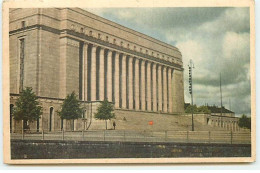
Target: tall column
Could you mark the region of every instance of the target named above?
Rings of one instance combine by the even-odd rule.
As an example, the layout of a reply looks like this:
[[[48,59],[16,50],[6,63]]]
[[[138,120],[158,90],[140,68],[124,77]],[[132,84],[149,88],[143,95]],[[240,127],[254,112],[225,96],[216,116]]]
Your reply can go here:
[[[226,124],[226,130],[229,130],[229,121],[227,121]]]
[[[88,47],[88,43],[86,43],[84,44],[83,53],[83,65],[84,63],[83,70],[83,86],[84,84],[83,90],[84,88],[83,92],[84,90],[83,100],[86,101],[88,96],[87,95],[87,79],[88,73],[87,75],[88,69],[88,51],[87,53]]]
[[[153,111],[157,112],[155,111],[157,111],[157,88],[156,79],[157,81],[156,72],[156,65],[154,62],[153,67],[153,81],[152,79],[153,85],[153,89],[152,87],[153,93]]]
[[[133,62],[133,57],[129,56],[128,63],[128,90],[129,108],[130,110],[133,109],[133,68],[132,70],[133,64],[132,66]]]
[[[109,50],[108,52],[107,59],[107,87],[106,85],[107,89],[107,93],[108,101],[111,102],[112,102],[112,51]]]
[[[161,71],[162,69],[160,68],[162,68],[160,64],[158,67],[158,103],[159,107],[158,105],[158,111],[162,111],[162,86]]]
[[[99,97],[101,98],[99,98],[102,102],[104,99],[104,61],[105,57],[103,56],[105,56],[104,52],[104,48],[101,48],[100,51],[100,57],[99,68],[100,66],[99,71]]]
[[[226,121],[226,130],[228,130],[228,127],[229,121]]]
[[[163,79],[164,77],[163,83],[163,87],[164,93],[163,91],[164,97],[163,96],[164,100],[164,109],[163,107],[164,112],[168,112],[167,107],[167,97],[168,93],[167,92],[167,75],[166,71],[167,73],[167,69],[165,66],[163,69]]]
[[[151,67],[152,63],[150,62],[148,62],[147,65],[147,110],[150,111],[151,111]]]
[[[91,52],[91,101],[95,101],[96,99],[96,47],[97,49],[96,45],[93,45]]]
[[[139,66],[139,59],[135,58],[135,87],[134,85],[135,89],[135,109],[138,110],[139,110],[139,69],[140,71]]]
[[[42,114],[39,119],[39,131],[42,131],[43,129],[43,114]],[[12,125],[12,128],[15,128],[15,125]],[[16,129],[11,129],[14,130]]]
[[[122,86],[121,84],[122,88],[122,108],[125,109],[126,109],[126,56],[124,53],[122,56]]]
[[[146,101],[145,96],[145,62],[144,59],[141,63],[141,74],[142,72],[141,77],[141,110],[145,110],[145,99]]]
[[[168,96],[168,100],[169,108],[168,112],[172,113],[172,72],[171,74],[172,70],[170,67],[168,70],[168,88],[169,86],[168,90],[169,90]]]
[[[77,124],[78,120],[79,119],[76,119],[73,121],[74,125],[74,129],[72,130],[77,131],[78,129],[78,125],[77,127],[78,122]]]
[[[119,54],[120,53],[116,52],[115,57],[115,68],[114,66],[115,70],[115,77],[114,75],[115,83],[115,92],[114,90],[115,94],[115,107],[118,108],[119,108],[119,76],[120,78],[119,69]]]

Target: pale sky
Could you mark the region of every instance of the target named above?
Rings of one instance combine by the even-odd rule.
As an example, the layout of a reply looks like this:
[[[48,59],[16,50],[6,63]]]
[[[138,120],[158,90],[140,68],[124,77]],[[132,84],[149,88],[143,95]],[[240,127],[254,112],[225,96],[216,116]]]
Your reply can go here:
[[[229,99],[231,103],[231,110],[235,112],[237,117],[242,114],[251,115],[250,86],[250,25],[249,8],[207,8],[109,8],[85,9],[88,11],[124,26],[135,30],[172,45],[180,49],[183,57],[184,69],[184,84],[185,102],[190,103],[190,95],[188,91],[188,63],[191,58],[196,66],[193,72],[193,91],[194,103],[198,105],[204,105],[206,104],[220,106],[219,75],[221,71],[222,78],[222,88],[223,104],[226,108],[230,108]]]

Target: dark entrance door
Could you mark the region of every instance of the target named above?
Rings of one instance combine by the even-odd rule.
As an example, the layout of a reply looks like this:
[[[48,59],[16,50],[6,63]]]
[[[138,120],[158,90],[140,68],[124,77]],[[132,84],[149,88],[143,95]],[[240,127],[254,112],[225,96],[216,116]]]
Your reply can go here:
[[[49,131],[52,131],[52,123],[53,111],[53,107],[51,107],[50,110],[49,123]]]
[[[13,109],[14,105],[12,103],[10,106],[10,132],[12,132],[12,119]]]

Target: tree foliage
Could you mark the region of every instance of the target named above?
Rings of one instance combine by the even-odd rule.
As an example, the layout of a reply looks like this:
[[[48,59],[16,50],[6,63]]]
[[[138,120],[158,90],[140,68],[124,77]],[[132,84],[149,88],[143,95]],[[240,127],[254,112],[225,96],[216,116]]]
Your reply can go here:
[[[243,114],[241,118],[239,118],[239,124],[238,122],[239,127],[250,129],[251,129],[251,118],[250,118]]]
[[[198,111],[197,110],[197,106],[195,105],[191,106],[193,105],[189,105],[185,110],[186,113],[192,113],[193,110],[193,113],[197,113]]]
[[[76,96],[75,92],[70,93],[72,94],[67,95],[63,103],[60,111],[57,111],[58,114],[61,118],[62,119],[72,120],[77,119],[81,117],[82,117],[83,110],[80,106],[80,103]]]
[[[185,112],[188,113],[192,113],[192,109],[193,111],[193,113],[207,113],[207,114],[212,112],[209,110],[207,106],[201,106],[197,107],[197,105],[192,105],[194,106],[190,105],[186,107]]]
[[[95,117],[96,119],[105,120],[109,120],[113,118],[115,118],[115,114],[114,113],[113,114],[114,108],[113,104],[109,103],[108,100],[104,100],[98,108],[97,111],[97,113],[95,113]]]
[[[31,87],[26,87],[20,94],[20,96],[15,104],[16,106],[13,111],[13,116],[15,120],[24,120],[24,122],[31,121],[35,121],[35,120],[39,119],[43,112],[42,113],[42,108],[37,100],[37,97],[35,93],[33,92]]]
[[[198,106],[198,110],[197,108],[198,113],[207,113],[208,114],[212,112],[207,108],[209,107],[205,106],[200,106],[199,108]]]

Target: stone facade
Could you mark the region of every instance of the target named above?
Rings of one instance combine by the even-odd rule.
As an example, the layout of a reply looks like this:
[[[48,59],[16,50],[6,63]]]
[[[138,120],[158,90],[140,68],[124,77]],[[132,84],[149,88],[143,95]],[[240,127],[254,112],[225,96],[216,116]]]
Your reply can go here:
[[[216,115],[212,115],[207,118],[207,124],[212,126],[213,127],[220,127],[227,130],[235,131],[239,131],[240,129],[239,125],[238,127],[239,119],[238,117],[230,116],[222,116]]]
[[[81,9],[75,8],[32,8],[30,9],[10,9],[10,23],[9,27],[10,49],[10,101],[13,106],[18,95],[21,89],[27,86],[32,87],[39,98],[44,110],[43,117],[36,124],[37,128],[52,131],[61,128],[61,122],[56,112],[59,109],[63,99],[74,90],[83,104],[94,106],[93,111],[101,100],[107,99],[114,104],[116,109],[124,109],[134,111],[161,112],[166,113],[184,113],[183,65],[181,53],[177,48],[135,31],[112,22]],[[84,118],[74,123],[74,129],[82,129],[84,122]],[[85,118],[89,121],[94,111]]]
[[[241,130],[238,124],[239,122],[239,118],[237,117],[232,116],[228,116],[222,115],[224,116],[209,114],[194,114],[194,119],[199,122],[206,125],[208,125],[213,128],[211,129],[222,128],[223,130],[232,131],[239,131]],[[191,116],[191,114],[189,114],[185,116]]]

